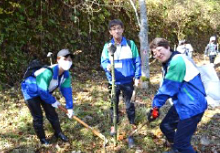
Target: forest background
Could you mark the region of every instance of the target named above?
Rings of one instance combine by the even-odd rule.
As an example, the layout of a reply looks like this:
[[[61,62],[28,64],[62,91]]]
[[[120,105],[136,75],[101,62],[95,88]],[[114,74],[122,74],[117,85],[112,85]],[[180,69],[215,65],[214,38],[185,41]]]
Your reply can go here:
[[[76,55],[75,63],[88,63],[91,65],[99,65],[101,52],[105,42],[109,41],[110,37],[108,30],[108,23],[111,19],[118,18],[124,22],[125,26],[125,36],[129,39],[133,39],[139,48],[139,39],[138,34],[140,30],[136,19],[134,10],[129,0],[75,0],[59,0],[55,1],[49,0],[28,0],[24,1],[18,0],[0,0],[0,49],[1,53],[0,60],[0,75],[1,85],[1,89],[5,83],[11,86],[20,81],[27,66],[28,62],[35,58],[41,59],[45,62],[49,61],[46,57],[48,52],[54,52],[54,59],[57,52],[63,48],[67,48],[74,52],[81,53]],[[210,36],[214,35],[219,36],[220,24],[220,2],[217,0],[146,0],[148,20],[148,33],[149,41],[156,37],[163,37],[168,39],[173,47],[178,44],[178,40],[183,39],[187,39],[192,45],[195,51],[199,53],[203,53],[205,47],[209,40]],[[138,0],[133,0],[138,10],[139,10]]]
[[[39,152],[72,152],[70,153],[93,152],[144,153],[159,153],[169,149],[164,145],[165,139],[159,128],[159,124],[170,106],[168,105],[160,109],[161,113],[160,118],[156,121],[138,131],[134,137],[136,147],[132,149],[128,148],[127,139],[127,134],[132,131],[132,127],[129,127],[126,115],[125,106],[120,102],[120,116],[118,146],[113,148],[113,139],[109,134],[110,123],[108,91],[106,78],[104,73],[100,66],[100,57],[104,43],[109,41],[110,37],[108,30],[108,24],[110,20],[117,18],[122,20],[125,26],[124,34],[126,38],[134,40],[139,49],[140,47],[140,42],[138,34],[140,30],[135,13],[130,1],[134,2],[139,14],[139,7],[138,0],[27,0],[1,0],[0,3],[0,152],[26,152],[30,153]],[[20,83],[29,62],[36,58],[49,65],[50,61],[47,57],[48,52],[53,52],[53,62],[55,62],[57,52],[62,48],[67,48],[75,54],[73,66],[70,71],[73,73],[73,82],[74,110],[75,114],[85,122],[103,134],[109,141],[108,145],[103,148],[103,141],[92,134],[92,132],[77,122],[68,119],[63,111],[57,110],[63,131],[70,139],[70,143],[54,142],[50,148],[41,147],[32,126],[32,119],[29,111],[26,106],[20,90]],[[205,47],[209,41],[210,36],[214,35],[218,38],[220,33],[220,0],[146,0],[148,23],[148,39],[150,41],[156,37],[163,37],[169,40],[173,49],[178,44],[178,40],[187,39],[192,45],[194,49],[193,58],[197,64],[202,65],[210,62],[202,57]],[[216,108],[209,108],[205,114],[192,141],[194,148],[200,153],[216,153],[220,152],[220,112],[220,107]],[[137,94],[137,98],[135,103],[137,112],[136,117],[137,126],[140,127],[146,119],[146,113],[151,107],[151,101],[158,88],[161,78],[161,72],[160,65],[152,59],[150,59],[149,70],[150,68],[150,80],[151,84],[149,90],[139,90]],[[54,134],[49,122],[45,118],[44,125],[46,131],[46,135],[50,138]],[[215,65],[215,69],[220,77],[220,57],[218,56]],[[54,92],[56,97],[64,106],[64,99],[60,96],[58,92]]]

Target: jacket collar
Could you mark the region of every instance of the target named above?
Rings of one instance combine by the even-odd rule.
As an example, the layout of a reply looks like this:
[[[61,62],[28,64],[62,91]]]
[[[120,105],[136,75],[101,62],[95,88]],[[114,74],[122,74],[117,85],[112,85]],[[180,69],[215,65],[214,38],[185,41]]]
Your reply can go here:
[[[57,80],[59,76],[59,69],[58,64],[54,66],[53,71],[53,79]],[[60,76],[64,76],[64,78],[68,78],[69,76],[69,71],[64,71],[64,73]]]
[[[170,63],[170,62],[175,55],[180,54],[180,52],[171,50],[172,52],[172,53],[170,57],[167,62],[163,63],[162,62],[162,66],[165,72],[165,75],[167,73],[167,69]]]
[[[126,46],[127,45],[127,41],[125,37],[122,37],[121,46]],[[115,44],[115,42],[113,38],[111,40],[112,45],[113,44]]]

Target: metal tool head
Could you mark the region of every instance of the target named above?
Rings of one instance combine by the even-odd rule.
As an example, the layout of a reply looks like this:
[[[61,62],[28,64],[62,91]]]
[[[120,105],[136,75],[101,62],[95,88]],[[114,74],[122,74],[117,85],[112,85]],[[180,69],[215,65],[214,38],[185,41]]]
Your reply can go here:
[[[111,43],[109,43],[108,46],[108,50],[111,56],[113,56],[116,50],[117,49],[115,45]]]
[[[52,52],[48,52],[47,57],[51,57],[53,53]]]
[[[131,99],[130,101],[133,102],[135,102],[136,98],[137,88],[135,85],[134,88]]]

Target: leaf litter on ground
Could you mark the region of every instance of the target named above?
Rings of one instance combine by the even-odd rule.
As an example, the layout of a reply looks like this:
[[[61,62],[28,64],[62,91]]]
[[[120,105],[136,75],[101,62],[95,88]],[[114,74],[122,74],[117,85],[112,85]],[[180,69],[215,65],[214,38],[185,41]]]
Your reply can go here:
[[[93,127],[105,136],[109,141],[106,147],[103,147],[103,140],[97,137],[89,130],[80,124],[73,120],[68,119],[62,111],[57,110],[63,131],[70,139],[69,143],[64,143],[60,141],[56,141],[52,139],[53,133],[53,129],[47,119],[44,119],[44,124],[46,135],[51,138],[53,143],[50,147],[45,147],[40,144],[36,136],[32,126],[32,119],[28,109],[27,108],[21,94],[20,87],[12,88],[8,88],[0,93],[0,152],[49,152],[53,153],[58,152],[78,152],[83,153],[98,152],[139,153],[159,153],[169,148],[164,147],[165,138],[159,128],[160,121],[164,117],[170,106],[168,103],[161,109],[161,116],[158,120],[141,128],[138,132],[134,134],[135,147],[131,149],[128,148],[127,138],[129,133],[133,130],[129,125],[126,114],[125,106],[121,99],[119,104],[120,116],[120,121],[118,125],[118,131],[119,135],[118,140],[118,144],[115,148],[113,138],[109,135],[110,127],[110,119],[109,110],[110,104],[108,92],[107,83],[104,72],[100,69],[93,70],[90,74],[90,66],[79,64],[87,71],[83,71],[79,68],[74,73],[72,86],[75,106],[74,111],[77,116],[92,127]],[[192,143],[195,149],[200,153],[215,153],[220,152],[220,118],[219,107],[215,108],[210,108],[205,112],[204,116],[198,126],[198,129],[192,139]],[[155,64],[158,62],[152,62],[150,70],[151,74],[151,87],[147,90],[139,89],[135,103],[136,109],[136,124],[139,128],[146,120],[146,112],[151,108],[151,102],[156,91],[158,89],[161,77],[161,70],[159,64]],[[201,55],[195,53],[194,60],[198,65],[202,65],[208,63],[208,59],[202,60]],[[215,68],[219,76],[220,74],[220,58],[218,57]],[[61,103],[65,105],[64,100],[57,91],[55,96],[60,99]]]

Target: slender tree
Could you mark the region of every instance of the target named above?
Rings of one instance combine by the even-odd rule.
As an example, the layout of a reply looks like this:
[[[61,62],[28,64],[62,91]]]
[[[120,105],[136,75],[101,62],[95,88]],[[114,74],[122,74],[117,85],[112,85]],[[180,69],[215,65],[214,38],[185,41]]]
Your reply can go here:
[[[146,88],[147,90],[149,83],[150,74],[149,65],[149,52],[148,35],[148,26],[147,11],[146,4],[145,0],[139,0],[140,12],[140,30],[139,34],[140,44],[140,49],[142,64],[142,78],[141,76],[142,84],[142,88]]]

